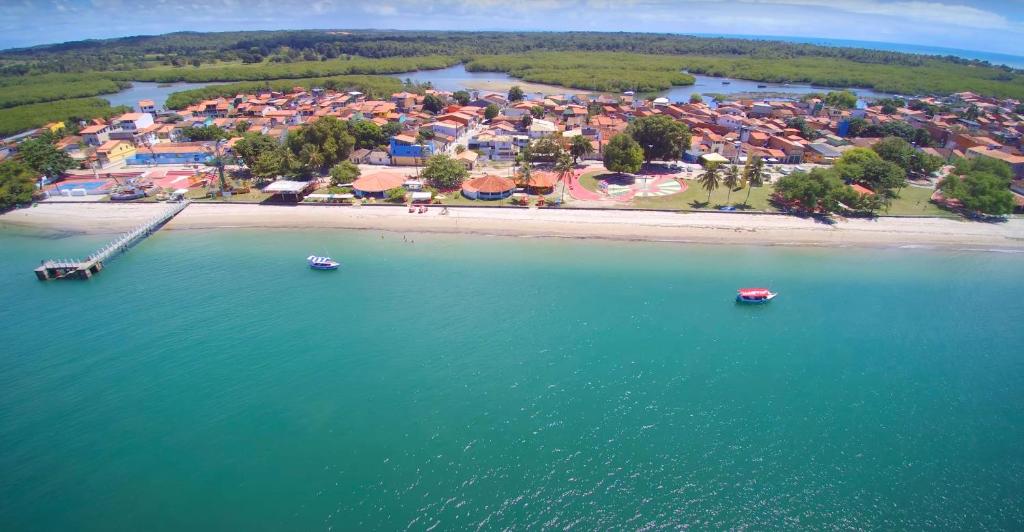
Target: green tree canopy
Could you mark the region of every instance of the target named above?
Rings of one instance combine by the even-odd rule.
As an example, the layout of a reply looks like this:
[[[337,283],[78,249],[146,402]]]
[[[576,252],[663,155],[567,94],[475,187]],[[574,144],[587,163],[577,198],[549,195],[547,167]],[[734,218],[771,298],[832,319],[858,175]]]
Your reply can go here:
[[[459,187],[464,180],[468,177],[468,172],[465,166],[461,163],[444,154],[436,154],[429,159],[421,175],[426,179],[431,186],[443,190],[451,190]]]
[[[357,120],[349,122],[349,131],[355,140],[355,148],[373,149],[386,144],[388,137],[386,137],[380,126],[369,120]]]
[[[500,110],[496,104],[490,104],[485,108],[485,112],[484,116],[486,120],[492,120],[500,114]]]
[[[252,169],[261,155],[267,152],[271,152],[279,149],[280,145],[278,141],[269,136],[259,133],[253,132],[244,134],[241,140],[235,143],[233,150],[242,160],[248,168]]]
[[[986,157],[976,157],[971,159],[959,158],[954,162],[955,169],[958,174],[963,175],[979,172],[988,172],[1007,180],[1013,179],[1013,174],[1012,169],[1004,162],[994,159]]]
[[[424,110],[434,114],[440,113],[444,107],[444,103],[441,98],[433,94],[429,94],[425,96],[423,106]]]
[[[638,172],[642,166],[644,161],[644,154],[643,150],[637,142],[630,136],[626,134],[616,134],[609,142],[605,148],[603,157],[604,165],[607,169],[613,172],[626,173],[632,174]]]
[[[670,117],[663,115],[655,115],[636,119],[627,129],[627,133],[641,146],[646,162],[656,159],[669,160],[676,160],[680,158],[683,151],[690,148],[691,134],[689,128],[683,123],[677,122]]]
[[[285,167],[289,174],[306,177],[322,172],[340,162],[346,160],[350,154],[355,142],[353,138],[348,132],[346,124],[331,116],[326,116],[289,133],[285,141],[286,150]]]
[[[835,212],[841,208],[841,204],[851,208],[860,208],[862,200],[861,196],[846,185],[833,169],[826,170],[817,168],[808,173],[797,172],[781,177],[775,185],[775,193],[784,201],[803,211],[828,213]]]
[[[916,149],[907,141],[899,137],[886,137],[871,147],[882,159],[897,164],[909,174],[929,174],[940,168],[942,164],[942,159],[938,157],[924,153]]]
[[[215,125],[207,125],[209,126],[191,127],[186,127],[181,129],[180,134],[185,140],[194,142],[203,141],[214,141],[229,138],[230,134]]]
[[[268,180],[273,179],[285,172],[285,165],[288,155],[284,149],[275,149],[259,152],[252,164],[248,166],[252,175],[260,180]]]
[[[18,147],[18,158],[26,164],[34,171],[51,178],[58,177],[66,171],[78,165],[71,157],[56,148],[53,143],[53,138],[50,134],[24,141]]]
[[[962,177],[952,174],[946,177],[940,184],[940,188],[945,196],[960,200],[964,207],[969,210],[989,215],[1001,215],[1010,214],[1014,207],[1013,196],[1009,189],[1009,179],[988,171],[974,171]]]
[[[574,165],[581,158],[585,157],[593,152],[594,150],[591,140],[587,137],[583,135],[578,135],[573,137],[569,149]]]
[[[692,93],[689,98],[689,102],[692,104],[696,104],[703,103],[703,96],[699,93]]]
[[[460,105],[464,106],[471,102],[471,96],[466,90],[460,90],[453,93],[453,99]]]
[[[529,151],[530,157],[529,162],[553,162],[560,156],[563,151],[562,146],[551,137],[543,137],[531,143]]]
[[[511,102],[516,102],[521,101],[525,99],[525,94],[520,86],[516,85],[511,87],[508,93],[508,100]]]
[[[18,160],[7,160],[0,163],[0,212],[9,209],[17,205],[30,202],[35,192],[35,184],[37,173],[28,164]]]
[[[347,184],[355,180],[360,176],[361,172],[357,165],[347,160],[339,163],[332,167],[329,173],[331,180],[331,184],[335,186]]]
[[[855,107],[858,99],[855,93],[848,91],[831,91],[824,98],[825,103],[830,106],[846,109],[851,109]]]

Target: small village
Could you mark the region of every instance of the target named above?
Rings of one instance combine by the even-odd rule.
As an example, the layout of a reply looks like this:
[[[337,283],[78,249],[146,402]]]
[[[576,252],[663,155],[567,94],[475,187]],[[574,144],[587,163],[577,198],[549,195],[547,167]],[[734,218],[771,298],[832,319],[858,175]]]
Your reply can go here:
[[[483,91],[440,92],[427,86],[396,93],[385,99],[373,99],[360,92],[296,87],[289,92],[263,91],[201,101],[178,110],[161,109],[153,100],[140,100],[133,111],[108,120],[96,119],[78,124],[53,123],[3,146],[0,157],[15,157],[22,142],[46,135],[75,165],[58,175],[40,176],[42,199],[49,201],[154,201],[186,198],[199,201],[468,204],[672,209],[765,210],[786,209],[770,187],[782,176],[833,166],[852,150],[870,149],[886,138],[898,137],[930,164],[904,166],[907,187],[885,204],[888,214],[939,215],[957,201],[945,198],[936,185],[954,169],[953,161],[983,159],[1005,163],[1011,168],[1014,209],[1024,208],[1024,155],[1020,154],[1024,123],[1013,118],[1021,103],[962,93],[942,98],[862,100],[845,91],[794,99],[714,99],[695,95],[686,103],[626,94],[571,93],[556,95],[526,94],[516,86],[508,94]],[[643,165],[625,170],[604,164],[612,138],[631,131],[631,124],[658,117],[686,127],[685,143],[666,150],[646,141]],[[327,116],[344,123],[352,139],[349,145],[317,146],[326,156],[293,151],[302,168],[289,174],[256,147],[288,144],[288,138]],[[863,197],[876,195],[872,181],[852,177],[846,184]],[[431,171],[449,172],[443,179],[433,178]]]

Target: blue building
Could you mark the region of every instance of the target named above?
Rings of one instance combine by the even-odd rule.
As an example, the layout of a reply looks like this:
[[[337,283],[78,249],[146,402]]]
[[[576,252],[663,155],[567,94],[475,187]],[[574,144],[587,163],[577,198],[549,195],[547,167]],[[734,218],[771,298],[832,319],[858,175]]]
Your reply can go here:
[[[408,135],[396,135],[390,139],[389,149],[391,157],[392,164],[406,166],[423,164],[434,152],[433,145],[429,142],[425,142],[422,146],[416,143],[416,138]]]

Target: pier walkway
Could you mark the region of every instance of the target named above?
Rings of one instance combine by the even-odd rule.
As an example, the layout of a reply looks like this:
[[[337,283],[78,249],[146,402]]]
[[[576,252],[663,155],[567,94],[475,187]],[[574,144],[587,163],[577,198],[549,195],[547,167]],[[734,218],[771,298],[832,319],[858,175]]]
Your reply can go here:
[[[120,253],[126,251],[131,247],[152,234],[186,208],[189,204],[189,200],[184,200],[168,208],[165,212],[144,224],[126,233],[122,234],[112,241],[83,259],[54,259],[44,260],[34,271],[39,280],[68,279],[88,279],[103,269],[103,263],[107,260]]]

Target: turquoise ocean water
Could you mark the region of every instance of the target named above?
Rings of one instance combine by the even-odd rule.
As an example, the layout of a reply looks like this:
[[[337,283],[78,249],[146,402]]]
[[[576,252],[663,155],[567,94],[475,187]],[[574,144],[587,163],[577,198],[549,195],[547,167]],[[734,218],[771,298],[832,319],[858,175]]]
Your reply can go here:
[[[373,232],[240,230],[236,231],[163,231],[120,258],[92,281],[39,283],[29,271],[41,257],[83,255],[103,237],[43,238],[0,232],[0,530],[390,530],[695,527],[732,528],[1020,529],[1024,524],[1024,308],[1021,255],[893,250],[813,250],[421,235],[378,234]],[[742,307],[731,300],[736,287],[769,284],[782,295],[768,306]],[[343,270],[331,273],[308,271],[303,258],[315,251],[342,259]]]

